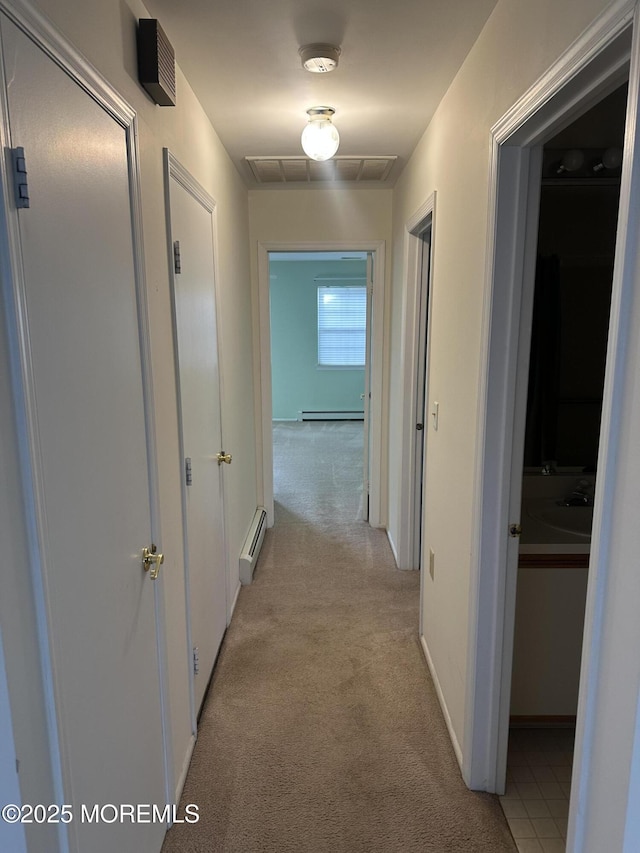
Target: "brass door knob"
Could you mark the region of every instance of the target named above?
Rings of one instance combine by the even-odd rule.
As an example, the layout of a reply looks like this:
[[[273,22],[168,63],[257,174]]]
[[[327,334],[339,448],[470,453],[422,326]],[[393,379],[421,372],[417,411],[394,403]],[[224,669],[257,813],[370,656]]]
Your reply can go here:
[[[156,580],[159,574],[160,566],[164,561],[164,555],[161,553],[157,553],[157,547],[153,544],[148,548],[143,548],[142,555],[143,569],[148,572],[151,579]]]
[[[218,453],[217,453],[216,457],[219,467],[223,462],[227,464],[231,464],[232,460],[232,454],[226,454],[224,450]]]

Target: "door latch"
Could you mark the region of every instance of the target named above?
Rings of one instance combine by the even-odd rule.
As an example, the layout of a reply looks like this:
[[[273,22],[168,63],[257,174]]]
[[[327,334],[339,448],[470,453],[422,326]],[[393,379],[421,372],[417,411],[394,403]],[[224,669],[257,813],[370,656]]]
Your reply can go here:
[[[151,544],[150,548],[143,548],[142,555],[142,560],[144,571],[149,573],[150,578],[153,580],[157,579],[159,574],[160,566],[164,561],[164,555],[161,553],[157,553],[157,548],[155,544]]]

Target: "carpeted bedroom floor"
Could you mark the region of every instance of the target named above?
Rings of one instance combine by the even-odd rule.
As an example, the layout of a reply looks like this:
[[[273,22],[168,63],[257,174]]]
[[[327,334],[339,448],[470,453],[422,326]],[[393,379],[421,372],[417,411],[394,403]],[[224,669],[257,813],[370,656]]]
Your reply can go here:
[[[419,573],[397,571],[385,533],[362,522],[362,424],[355,422],[275,423],[274,428],[276,524],[267,534],[251,586],[243,588],[220,654],[212,684],[201,715],[198,738],[180,806],[196,802],[201,817],[197,824],[177,824],[167,835],[162,853],[415,853],[512,853],[517,850],[496,797],[469,791],[463,783],[418,639]]]

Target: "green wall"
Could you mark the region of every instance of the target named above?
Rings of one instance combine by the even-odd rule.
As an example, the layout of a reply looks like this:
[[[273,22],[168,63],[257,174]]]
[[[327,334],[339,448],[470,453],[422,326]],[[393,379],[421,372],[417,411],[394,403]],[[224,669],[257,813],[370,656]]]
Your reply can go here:
[[[363,411],[363,402],[359,397],[364,391],[364,369],[317,369],[317,277],[329,278],[338,282],[346,278],[361,277],[364,281],[366,273],[366,260],[333,261],[279,261],[271,260],[270,265],[271,346],[273,419],[297,419],[300,410],[336,410]]]

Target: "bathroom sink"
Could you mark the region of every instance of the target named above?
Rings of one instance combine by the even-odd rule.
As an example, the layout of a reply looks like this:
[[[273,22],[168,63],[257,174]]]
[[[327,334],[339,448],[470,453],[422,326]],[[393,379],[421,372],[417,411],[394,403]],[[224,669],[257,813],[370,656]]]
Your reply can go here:
[[[593,516],[593,506],[566,506],[558,505],[554,500],[543,501],[528,508],[528,514],[533,518],[557,530],[590,539]]]

